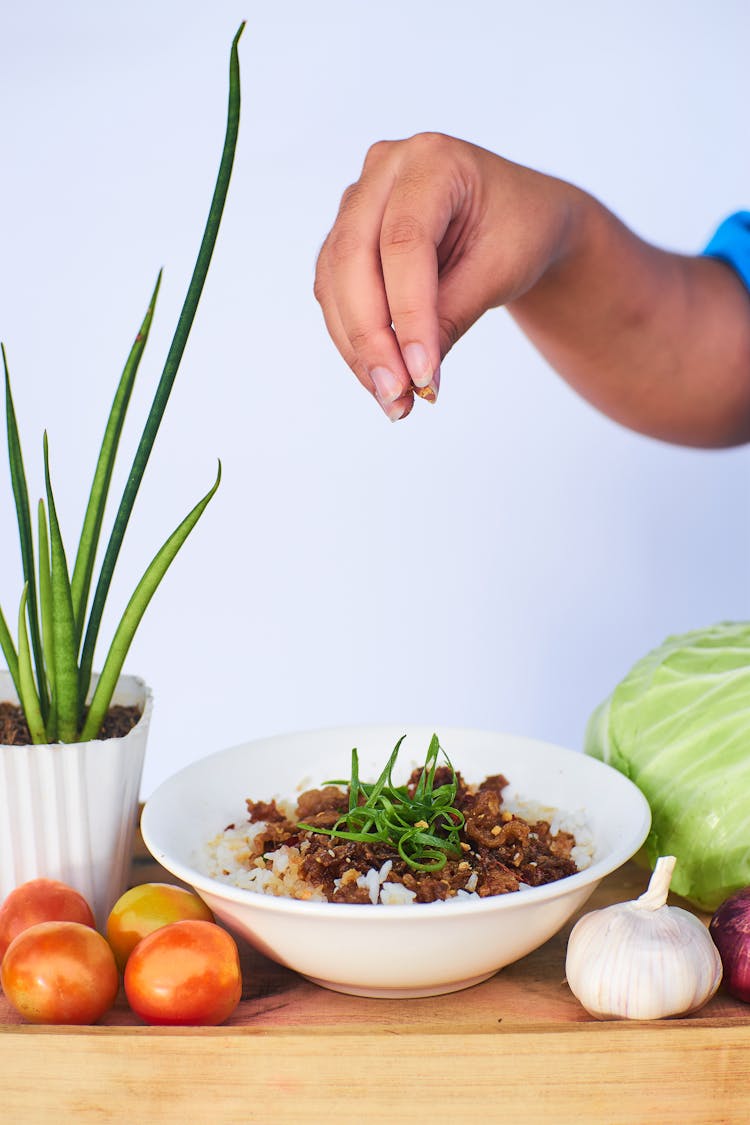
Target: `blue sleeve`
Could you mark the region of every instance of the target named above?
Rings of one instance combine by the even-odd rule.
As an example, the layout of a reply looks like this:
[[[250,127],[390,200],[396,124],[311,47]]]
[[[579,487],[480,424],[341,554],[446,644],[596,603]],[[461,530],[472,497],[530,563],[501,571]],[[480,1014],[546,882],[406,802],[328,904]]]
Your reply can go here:
[[[741,211],[732,215],[722,222],[704,250],[702,254],[722,260],[734,269],[746,287],[750,290],[750,211]]]

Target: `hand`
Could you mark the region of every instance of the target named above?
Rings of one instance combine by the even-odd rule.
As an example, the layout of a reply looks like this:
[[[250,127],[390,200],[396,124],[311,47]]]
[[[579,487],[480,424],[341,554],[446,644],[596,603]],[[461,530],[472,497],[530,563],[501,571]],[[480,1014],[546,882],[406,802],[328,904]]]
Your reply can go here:
[[[471,144],[439,134],[420,134],[408,140],[378,143],[369,150],[360,179],[344,193],[336,221],[321,250],[317,264],[315,292],[335,344],[364,387],[371,392],[392,421],[405,417],[413,409],[414,393],[434,403],[439,389],[441,360],[459,338],[487,309],[509,303],[527,292],[564,251],[576,193],[569,185],[512,163]]]

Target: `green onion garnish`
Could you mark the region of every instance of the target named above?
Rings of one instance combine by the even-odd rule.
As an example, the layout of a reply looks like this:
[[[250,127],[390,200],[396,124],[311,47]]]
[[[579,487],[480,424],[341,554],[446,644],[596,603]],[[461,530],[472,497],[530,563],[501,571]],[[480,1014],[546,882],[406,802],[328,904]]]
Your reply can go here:
[[[349,807],[332,828],[323,828],[304,823],[296,825],[300,830],[329,835],[338,839],[372,844],[382,843],[395,847],[406,864],[416,871],[439,871],[445,866],[448,856],[459,856],[461,852],[459,833],[465,822],[462,812],[453,805],[458,789],[457,776],[437,737],[433,735],[420,776],[413,795],[409,794],[407,786],[393,784],[392,773],[404,736],[397,743],[377,781],[368,784],[360,781],[357,748],[352,749],[351,776],[349,780],[329,780],[326,785],[349,785]],[[451,781],[435,787],[434,782],[440,754],[451,771]]]

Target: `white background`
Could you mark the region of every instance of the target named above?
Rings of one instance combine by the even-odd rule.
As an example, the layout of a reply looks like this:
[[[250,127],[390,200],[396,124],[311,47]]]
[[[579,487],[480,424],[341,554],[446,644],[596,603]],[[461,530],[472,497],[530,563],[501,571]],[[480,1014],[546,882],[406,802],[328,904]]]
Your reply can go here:
[[[41,434],[48,428],[58,506],[71,557],[111,396],[159,267],[166,267],[161,299],[123,442],[116,500],[168,348],[203,227],[224,134],[228,45],[242,17],[249,21],[241,46],[244,115],[229,202],[203,301],[131,522],[102,634],[107,639],[137,579],[161,542],[211,483],[220,456],[224,482],[147,612],[125,666],[151,682],[157,699],[143,793],[185,763],[228,744],[289,729],[381,720],[498,728],[580,747],[588,714],[636,659],[671,633],[749,614],[748,449],[715,453],[678,449],[626,432],[581,401],[546,367],[502,310],[488,315],[458,344],[444,365],[440,402],[392,426],[356,383],[329,341],[311,290],[315,258],[345,186],[355,178],[370,142],[432,129],[459,135],[520,161],[575,181],[601,198],[641,235],[677,251],[698,252],[721,217],[750,205],[750,150],[746,142],[750,5],[738,2],[541,2],[402,0],[273,3],[134,0],[122,5],[28,1],[0,13],[0,334],[8,350],[32,496],[41,495]],[[0,471],[0,599],[9,621],[16,617],[21,578],[5,458]]]

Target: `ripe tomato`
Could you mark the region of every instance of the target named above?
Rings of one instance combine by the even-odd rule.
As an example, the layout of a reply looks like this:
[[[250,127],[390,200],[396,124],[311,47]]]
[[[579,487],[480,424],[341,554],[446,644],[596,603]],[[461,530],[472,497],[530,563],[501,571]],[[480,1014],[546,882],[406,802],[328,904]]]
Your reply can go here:
[[[47,921],[71,921],[95,928],[94,916],[84,897],[72,888],[61,882],[46,878],[37,878],[21,885],[10,892],[0,908],[0,962],[11,942],[15,937],[30,926]]]
[[[125,968],[124,985],[129,1004],[135,1013],[147,1023],[161,1025],[217,1025],[229,1017],[241,999],[242,983],[238,951],[233,938],[216,923],[196,920],[186,920],[176,922],[155,931],[143,939],[132,952]]]
[[[195,893],[174,885],[159,883],[148,883],[130,889],[122,895],[110,912],[106,927],[106,936],[113,950],[119,968],[122,972],[130,954],[139,941],[154,931],[166,925],[180,920],[193,919],[213,922],[214,916],[202,900]]]
[[[105,939],[95,930],[81,923],[63,921],[39,923],[23,931],[9,946],[0,968],[0,980],[4,994],[19,1013],[32,1023],[92,1024],[113,1006],[119,987],[119,975],[111,949]]]

